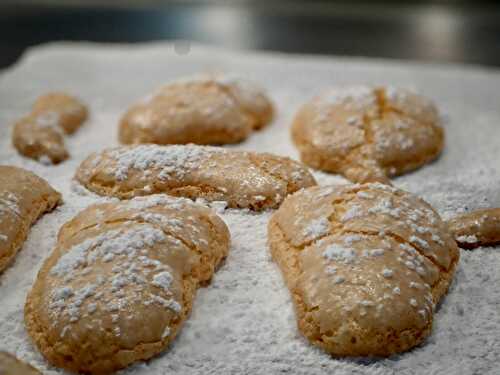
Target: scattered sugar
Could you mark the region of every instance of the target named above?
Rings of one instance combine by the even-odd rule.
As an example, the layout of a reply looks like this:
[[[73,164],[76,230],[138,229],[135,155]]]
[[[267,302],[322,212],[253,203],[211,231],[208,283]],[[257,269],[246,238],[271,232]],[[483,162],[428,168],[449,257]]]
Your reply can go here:
[[[313,220],[305,227],[304,232],[304,236],[308,239],[316,239],[327,234],[330,228],[330,223],[327,217],[322,217]]]
[[[382,275],[386,278],[392,278],[392,277],[394,273],[394,271],[390,269],[386,268],[385,267],[382,271]]]
[[[152,284],[163,289],[164,290],[168,292],[170,289],[173,279],[172,275],[168,272],[167,271],[163,271],[163,272],[157,274],[153,276],[153,279]]]
[[[353,205],[349,207],[349,208],[343,215],[341,219],[342,222],[344,222],[360,217],[364,215],[364,211],[360,205]]]
[[[341,283],[345,282],[345,278],[342,276],[336,276],[333,281],[335,285],[336,284],[343,284]]]
[[[18,197],[14,194],[10,192],[4,192],[0,198],[0,214],[3,212],[7,211],[19,216],[21,215],[20,209],[18,205]]]
[[[352,262],[356,258],[356,254],[352,248],[347,248],[335,243],[328,246],[323,252],[323,256],[329,261],[334,261],[332,260],[348,263]]]
[[[348,235],[343,238],[344,244],[348,245],[346,246],[351,246],[353,243],[361,241],[363,238],[361,235],[357,234],[352,234]]]

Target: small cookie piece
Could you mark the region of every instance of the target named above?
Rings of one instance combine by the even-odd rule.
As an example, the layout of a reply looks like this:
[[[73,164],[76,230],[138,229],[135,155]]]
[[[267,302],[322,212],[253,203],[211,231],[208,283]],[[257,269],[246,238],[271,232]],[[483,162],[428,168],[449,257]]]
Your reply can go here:
[[[472,249],[481,246],[495,245],[500,243],[500,208],[494,208],[492,209],[486,209],[478,210],[460,215],[451,219],[448,224],[459,246],[468,249]]]
[[[0,351],[0,375],[41,375],[41,373],[31,366],[19,360],[14,356],[8,353]]]
[[[404,89],[385,87],[353,86],[333,89],[315,98],[300,109],[295,118],[291,130],[293,140],[300,152],[302,161],[309,166],[328,172],[339,173],[354,182],[377,182],[389,183],[388,177],[402,174],[418,168],[436,158],[442,150],[444,141],[444,132],[440,124],[440,119],[436,108],[430,100]]]
[[[0,273],[5,269],[15,256],[26,239],[30,228],[35,221],[44,213],[53,210],[61,200],[61,195],[50,186],[45,180],[26,170],[11,166],[4,166],[0,165]]]
[[[413,195],[380,183],[371,183],[362,185],[326,186],[307,188],[288,197],[269,222],[268,238],[273,259],[278,263],[292,296],[297,316],[299,330],[315,345],[334,355],[345,356],[386,356],[408,350],[422,342],[431,332],[434,306],[441,300],[452,280],[459,257],[458,248],[446,225],[430,205]]]
[[[64,145],[64,134],[71,134],[75,132],[87,118],[88,114],[87,108],[77,99],[64,93],[52,93],[41,96],[35,103],[31,114],[23,118],[16,123],[13,128],[12,139],[13,144],[22,155],[44,162],[56,164],[65,160],[70,156]]]
[[[51,364],[75,372],[90,374],[108,374],[138,361],[150,359],[165,349],[178,333],[189,314],[198,287],[209,282],[216,268],[229,251],[230,235],[225,223],[211,210],[186,199],[156,195],[125,201],[92,205],[64,225],[59,232],[56,247],[43,265],[27,298],[25,309],[25,321],[28,332],[39,349]]]
[[[305,187],[316,185],[315,180],[305,167],[299,163],[288,158],[265,153],[257,153],[231,150],[215,147],[191,145],[172,145],[168,146],[150,145],[114,147],[92,155],[82,162],[76,173],[75,179],[88,189],[100,195],[113,196],[124,199],[136,196],[162,193],[194,199],[203,198],[209,201],[226,201],[231,208],[250,208],[256,210],[278,207],[287,195]]]
[[[273,106],[262,90],[248,81],[229,75],[200,75],[175,81],[159,90],[155,95],[148,99],[131,107],[122,118],[119,127],[119,140],[125,144],[151,143],[158,144],[184,144],[188,143],[205,144],[227,144],[240,142],[247,138],[253,131],[261,128],[271,121],[273,114]]]
[[[57,164],[67,159],[69,154],[65,147],[63,136],[59,130],[50,125],[48,126],[42,122],[39,122],[37,117],[30,115],[18,121],[13,128],[12,138],[13,144],[19,152],[23,155],[42,162],[46,161],[53,164]]]

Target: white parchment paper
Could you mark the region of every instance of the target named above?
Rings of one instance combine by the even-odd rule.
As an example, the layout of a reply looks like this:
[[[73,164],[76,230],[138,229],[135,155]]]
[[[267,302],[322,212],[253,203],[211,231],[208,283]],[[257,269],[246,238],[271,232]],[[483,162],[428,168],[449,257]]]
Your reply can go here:
[[[435,100],[446,119],[446,149],[438,161],[415,172],[394,180],[396,185],[420,195],[432,204],[445,217],[470,209],[500,205],[500,71],[450,65],[428,65],[378,60],[235,52],[193,44],[177,53],[172,44],[110,45],[57,43],[31,49],[16,65],[0,74],[0,163],[24,167],[47,179],[54,187],[63,193],[65,204],[38,221],[14,264],[0,278],[0,350],[10,351],[47,374],[64,374],[61,370],[50,367],[30,342],[23,325],[24,300],[41,264],[53,248],[59,227],[79,211],[98,199],[72,187],[71,179],[77,166],[89,153],[117,143],[117,124],[120,116],[130,104],[172,79],[203,71],[233,72],[254,80],[267,89],[277,108],[277,116],[272,124],[236,147],[249,150],[268,151],[297,158],[297,153],[289,139],[288,127],[300,104],[332,85],[359,83],[388,84],[414,88]],[[175,341],[162,355],[144,364],[136,365],[124,370],[124,374],[363,374],[499,374],[500,350],[500,248],[486,248],[461,252],[461,262],[450,292],[436,312],[433,332],[423,345],[407,353],[384,360],[335,359],[309,345],[297,331],[291,300],[277,267],[271,260],[266,244],[266,225],[271,212],[257,214],[239,210],[227,210],[221,214],[231,229],[232,245],[230,255],[209,286],[199,290],[191,316]],[[73,158],[58,166],[47,166],[19,156],[10,143],[11,124],[28,112],[36,97],[51,90],[63,90],[81,97],[90,106],[91,118],[76,134],[66,140]],[[343,183],[340,177],[315,172],[319,184]]]

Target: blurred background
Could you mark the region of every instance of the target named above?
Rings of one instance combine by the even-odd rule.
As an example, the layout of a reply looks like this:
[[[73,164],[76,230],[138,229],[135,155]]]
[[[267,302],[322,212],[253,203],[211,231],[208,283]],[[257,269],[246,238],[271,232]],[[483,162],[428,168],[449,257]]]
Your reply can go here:
[[[500,66],[500,1],[464,0],[408,1],[332,1],[298,0],[172,1],[138,0],[134,1],[60,0],[0,0],[0,68],[4,68],[15,62],[27,47],[45,42],[63,40],[79,40],[103,42],[140,42],[173,39],[189,40],[237,49],[267,50],[300,53],[360,56],[406,59],[430,62],[453,62]],[[178,53],[188,53],[190,43],[177,43]]]

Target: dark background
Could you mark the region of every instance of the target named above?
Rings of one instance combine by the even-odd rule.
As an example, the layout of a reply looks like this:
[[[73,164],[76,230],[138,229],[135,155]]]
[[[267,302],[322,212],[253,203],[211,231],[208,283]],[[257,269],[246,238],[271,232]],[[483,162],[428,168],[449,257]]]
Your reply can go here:
[[[458,62],[500,66],[500,2],[494,1],[302,1],[295,0],[261,1],[181,1],[173,2],[148,0],[128,1],[82,1],[74,0],[16,1],[0,0],[0,68],[10,65],[31,45],[58,40],[86,40],[102,42],[137,42],[167,39],[184,39],[240,49],[258,49],[291,52],[384,57],[437,62]]]

